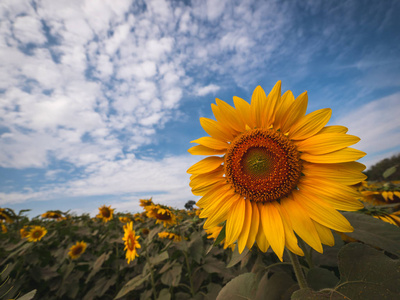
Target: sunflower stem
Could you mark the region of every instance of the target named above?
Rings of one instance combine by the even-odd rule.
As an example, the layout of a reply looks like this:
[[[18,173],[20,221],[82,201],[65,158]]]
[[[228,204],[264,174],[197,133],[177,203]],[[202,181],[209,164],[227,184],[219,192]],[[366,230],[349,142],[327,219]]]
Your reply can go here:
[[[194,291],[193,282],[192,274],[189,261],[188,254],[184,251],[182,251],[184,254],[186,262],[188,273],[189,278],[190,282],[190,291],[192,295],[193,298],[195,295]]]
[[[299,239],[300,248],[304,251],[305,257],[305,258],[310,269],[314,267],[314,265],[312,259],[312,250],[311,248],[308,250],[306,245],[302,239]]]
[[[297,281],[301,289],[307,288],[307,285],[306,280],[299,261],[297,255],[293,253],[289,250],[287,250],[287,252],[289,256],[292,263],[293,268],[296,276]]]
[[[148,253],[148,249],[147,247],[143,250],[145,250],[145,254],[147,262],[149,265],[151,280],[153,295],[153,299],[155,300],[157,297],[155,283],[153,270],[153,266],[150,262],[150,261]]]

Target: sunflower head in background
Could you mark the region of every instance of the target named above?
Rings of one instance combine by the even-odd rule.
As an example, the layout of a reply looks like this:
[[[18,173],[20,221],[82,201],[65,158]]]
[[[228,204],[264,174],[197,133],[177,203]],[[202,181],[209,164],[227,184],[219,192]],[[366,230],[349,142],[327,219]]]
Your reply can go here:
[[[125,225],[124,226],[124,236],[122,239],[124,242],[125,246],[124,250],[126,250],[126,256],[127,262],[129,265],[130,261],[133,261],[136,257],[140,256],[137,253],[137,248],[141,248],[141,246],[138,241],[138,240],[140,236],[135,236],[135,232],[133,229],[133,222],[131,222]]]
[[[108,206],[104,205],[100,207],[99,208],[99,214],[95,216],[97,217],[95,218],[99,218],[103,220],[103,222],[107,222],[113,219],[113,213],[115,209],[111,209],[111,206]]]
[[[47,212],[42,214],[41,217],[44,218],[55,220],[59,221],[67,219],[62,215],[62,213],[58,211],[47,211]]]
[[[29,242],[37,242],[41,240],[47,233],[48,232],[47,229],[41,226],[32,226],[27,236]]]
[[[71,246],[70,251],[69,249],[68,255],[69,255],[71,259],[76,259],[80,257],[85,251],[87,247],[87,243],[86,243],[83,241],[79,242],[78,241],[75,245]]]
[[[150,206],[146,206],[147,213],[147,217],[151,218],[156,219],[156,224],[161,224],[162,222],[164,227],[165,227],[177,224],[177,219],[175,214],[168,208],[164,207],[160,205],[152,205]]]
[[[139,199],[140,203],[139,205],[144,208],[145,207],[153,204],[152,199],[152,198],[148,199]]]
[[[295,98],[290,90],[281,96],[281,82],[279,81],[267,96],[263,89],[259,86],[254,90],[250,104],[241,98],[233,97],[234,107],[218,99],[211,106],[216,120],[205,118],[199,118],[203,129],[210,135],[191,142],[199,144],[187,150],[192,154],[208,156],[189,168],[191,186],[193,194],[202,197],[196,204],[202,209],[199,217],[207,219],[203,227],[208,230],[221,225],[225,226],[225,244],[230,245],[236,242],[240,253],[246,248],[252,248],[255,242],[261,251],[266,252],[270,246],[281,261],[285,246],[296,255],[304,255],[298,243],[295,233],[315,250],[322,253],[322,244],[333,245],[334,241],[331,229],[341,232],[353,232],[352,226],[337,210],[354,211],[364,207],[356,198],[360,195],[353,186],[367,178],[362,172],[366,167],[355,161],[364,156],[364,152],[348,147],[360,141],[358,137],[346,134],[347,130],[344,126],[326,126],[331,116],[331,109],[325,108],[306,114],[308,100],[307,91]]]

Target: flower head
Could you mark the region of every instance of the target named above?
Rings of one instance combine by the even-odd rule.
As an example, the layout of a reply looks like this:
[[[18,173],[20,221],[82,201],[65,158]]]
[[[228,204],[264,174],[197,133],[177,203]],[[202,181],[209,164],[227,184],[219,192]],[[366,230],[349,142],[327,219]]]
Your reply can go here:
[[[348,147],[360,141],[358,137],[346,134],[347,128],[340,126],[326,126],[331,116],[331,109],[321,109],[305,115],[308,101],[307,92],[303,93],[295,99],[290,90],[281,96],[281,83],[278,82],[267,97],[260,85],[254,90],[250,104],[238,97],[234,97],[234,107],[218,99],[211,106],[216,120],[201,118],[200,123],[209,136],[192,141],[198,145],[188,149],[191,154],[209,156],[190,167],[188,173],[192,174],[190,184],[193,194],[203,197],[196,204],[202,209],[200,217],[207,219],[203,228],[210,229],[223,223],[226,228],[226,244],[230,245],[237,241],[239,253],[246,247],[251,248],[255,242],[264,253],[270,246],[281,260],[285,246],[294,253],[302,255],[295,233],[318,252],[322,252],[322,244],[333,245],[334,241],[331,229],[342,232],[349,232],[353,230],[350,224],[337,210],[354,211],[364,207],[356,198],[360,195],[352,186],[367,178],[361,172],[366,167],[354,161],[366,155],[364,152]]]
[[[113,219],[113,213],[115,209],[111,209],[111,206],[108,206],[104,205],[100,207],[99,208],[99,213],[96,217],[101,219],[105,222],[107,222]]]
[[[47,211],[47,212],[42,214],[41,217],[44,218],[56,220],[58,221],[67,219],[59,212],[57,211]]]
[[[20,229],[20,234],[21,238],[27,238],[29,236],[29,232],[28,227],[26,224],[24,227]]]
[[[128,264],[132,261],[137,257],[139,256],[137,253],[137,248],[141,248],[141,246],[138,241],[139,236],[135,236],[135,232],[133,229],[133,222],[127,223],[129,224],[124,225],[124,237],[122,238],[125,243],[126,257]]]
[[[176,242],[178,242],[182,240],[182,238],[181,236],[174,233],[167,232],[163,231],[163,232],[158,233],[159,238],[163,239],[167,239],[172,240]]]
[[[36,242],[41,240],[47,233],[48,232],[47,229],[41,226],[32,226],[27,236],[29,242]]]
[[[83,241],[79,242],[78,241],[75,245],[71,246],[70,250],[68,253],[71,259],[76,259],[80,257],[85,251],[87,247],[87,243],[86,243]]]
[[[13,223],[14,220],[13,219],[11,216],[10,211],[9,213],[10,209],[0,208],[0,222],[3,221],[1,222]]]
[[[119,217],[120,222],[123,223],[127,223],[131,221],[131,218],[125,216],[123,217]]]
[[[152,199],[152,198],[148,199],[139,199],[140,201],[140,206],[144,208],[147,206],[151,205],[153,204]]]
[[[150,206],[146,207],[148,217],[156,219],[156,224],[158,224],[163,223],[164,227],[170,226],[176,224],[177,222],[175,214],[169,209],[163,207],[159,205],[154,205]]]

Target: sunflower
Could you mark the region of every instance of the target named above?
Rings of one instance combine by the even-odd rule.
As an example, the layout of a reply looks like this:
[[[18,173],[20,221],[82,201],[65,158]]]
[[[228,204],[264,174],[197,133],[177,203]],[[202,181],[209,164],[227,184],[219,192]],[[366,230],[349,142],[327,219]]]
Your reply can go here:
[[[87,247],[87,243],[86,243],[83,241],[79,242],[78,241],[75,245],[71,246],[70,250],[68,253],[71,259],[76,259],[80,257],[85,251]]]
[[[172,240],[176,242],[178,242],[182,240],[182,238],[181,236],[174,233],[166,232],[165,231],[163,232],[158,233],[159,238],[163,239],[167,239]]]
[[[205,230],[208,236],[207,235],[207,239],[214,239],[214,241],[217,239],[223,227],[221,226],[216,226],[212,228],[210,228]],[[224,244],[224,249],[225,249],[229,246],[232,250],[232,252],[235,248],[235,244],[228,245],[226,242],[226,239],[224,239],[220,242]]]
[[[1,225],[2,229],[2,233],[7,233],[8,231],[7,226],[6,225],[2,223]]]
[[[51,219],[59,221],[67,219],[59,212],[55,211],[47,211],[47,212],[42,214],[41,217],[44,218]]]
[[[152,198],[148,199],[139,199],[140,201],[140,206],[144,208],[147,206],[151,205],[153,204],[152,199]]]
[[[125,241],[125,246],[124,250],[126,250],[126,257],[128,264],[132,261],[137,257],[139,256],[136,251],[136,248],[141,248],[141,246],[138,242],[138,238],[141,236],[135,236],[135,232],[133,229],[133,222],[127,223],[129,224],[124,225],[124,236],[121,240]]]
[[[24,227],[20,229],[20,234],[21,238],[27,238],[29,236],[29,232],[28,228],[29,228],[26,224]]]
[[[47,233],[48,232],[47,229],[41,226],[33,226],[30,230],[27,236],[29,242],[36,242],[41,240]]]
[[[199,217],[207,219],[203,228],[209,229],[226,222],[226,242],[229,246],[237,240],[239,252],[243,251],[246,246],[250,249],[255,242],[264,253],[270,246],[281,261],[285,246],[295,254],[304,255],[298,244],[296,234],[318,252],[322,252],[322,244],[333,245],[334,241],[331,229],[341,232],[353,232],[352,225],[336,210],[354,211],[364,207],[357,199],[359,194],[352,185],[359,183],[367,177],[361,172],[366,166],[354,161],[364,156],[364,152],[347,147],[358,142],[358,137],[346,134],[347,128],[340,126],[326,126],[331,116],[331,109],[321,109],[305,115],[308,101],[307,92],[303,93],[295,99],[290,90],[281,96],[281,84],[279,80],[267,97],[260,85],[254,90],[250,104],[238,97],[233,98],[235,108],[216,98],[216,104],[211,105],[216,120],[200,117],[200,123],[209,136],[192,141],[198,145],[188,149],[191,154],[208,156],[189,168],[190,184],[193,194],[202,197],[196,205],[203,209]]]
[[[11,216],[9,210],[10,212],[10,209],[0,208],[0,221],[2,221],[6,222],[10,224],[13,223],[13,220]]]
[[[107,222],[113,219],[113,215],[114,209],[111,209],[111,206],[108,206],[104,205],[100,207],[99,208],[99,213],[96,217],[101,219],[105,222]]]
[[[153,206],[148,206],[146,207],[147,213],[147,217],[156,219],[156,224],[164,223],[163,224],[164,228],[165,227],[177,224],[176,216],[174,214],[170,209],[162,207],[163,206],[157,205],[151,205]]]
[[[124,216],[125,217],[119,217],[120,222],[123,223],[127,223],[131,221],[132,220],[128,217]]]

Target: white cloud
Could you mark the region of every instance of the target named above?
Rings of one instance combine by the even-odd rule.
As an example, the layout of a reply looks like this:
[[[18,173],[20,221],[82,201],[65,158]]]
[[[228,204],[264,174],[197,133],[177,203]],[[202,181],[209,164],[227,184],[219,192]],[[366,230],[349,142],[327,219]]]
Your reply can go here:
[[[209,84],[209,85],[201,87],[196,87],[194,91],[194,95],[195,94],[199,96],[204,96],[209,94],[213,94],[220,90],[220,87],[214,84]]]
[[[43,32],[42,27],[40,20],[34,17],[28,16],[21,16],[16,18],[13,25],[13,31],[15,36],[18,40],[24,44],[32,43],[35,44],[41,44],[46,42],[47,40]]]
[[[357,136],[361,138],[360,142],[353,146],[360,150],[367,152],[367,156],[362,161],[368,166],[384,158],[400,152],[400,100],[400,93],[396,93],[368,103],[345,115],[333,121],[337,124],[343,125],[349,128],[349,133]]]

